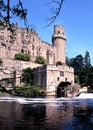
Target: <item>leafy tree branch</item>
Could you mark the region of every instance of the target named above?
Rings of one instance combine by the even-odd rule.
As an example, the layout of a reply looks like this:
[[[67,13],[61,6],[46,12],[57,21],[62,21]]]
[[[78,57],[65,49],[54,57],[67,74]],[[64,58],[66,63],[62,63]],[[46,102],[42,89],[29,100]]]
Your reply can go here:
[[[56,19],[58,16],[60,14],[61,8],[62,8],[63,2],[64,0],[52,0],[50,3],[47,4],[55,4],[55,6],[54,7],[52,7],[52,14],[54,14],[54,15],[48,18],[49,21],[51,22],[47,26],[50,26]],[[55,7],[55,8],[54,8]]]

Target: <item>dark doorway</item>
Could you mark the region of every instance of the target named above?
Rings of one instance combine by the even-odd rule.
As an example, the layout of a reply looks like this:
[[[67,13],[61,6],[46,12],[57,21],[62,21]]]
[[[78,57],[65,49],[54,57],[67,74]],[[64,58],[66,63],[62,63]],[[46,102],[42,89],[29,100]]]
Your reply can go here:
[[[57,90],[57,97],[65,97],[66,96],[65,93],[64,88],[58,87]]]
[[[67,97],[67,85],[70,85],[72,83],[68,82],[62,82],[58,85],[57,90],[57,97]]]

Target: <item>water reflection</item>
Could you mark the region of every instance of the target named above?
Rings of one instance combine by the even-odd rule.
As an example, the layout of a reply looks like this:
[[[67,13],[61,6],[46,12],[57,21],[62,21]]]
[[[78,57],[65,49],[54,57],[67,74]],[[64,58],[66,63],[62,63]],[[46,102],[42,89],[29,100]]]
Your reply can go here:
[[[93,130],[93,106],[91,100],[87,101],[82,102],[84,101],[81,102],[83,103],[77,103],[77,105],[72,108],[74,108],[73,111],[73,116],[69,123],[65,122],[63,125],[63,129],[68,130],[68,129],[73,130]],[[91,102],[91,106],[90,104]]]
[[[21,103],[14,100],[14,99],[12,100],[6,100],[0,101],[0,130],[19,130],[17,129],[24,130],[93,130],[93,100],[89,100],[85,99],[85,100],[78,99],[72,100],[74,99],[66,99],[68,100],[62,99],[54,99],[50,100],[44,99],[42,102],[40,98],[40,101],[34,102],[34,99],[29,100],[28,98],[29,102],[28,104],[27,102],[22,104],[22,101]]]
[[[88,130],[93,129],[93,107],[85,106],[81,106],[77,108],[74,108],[74,119],[72,120],[75,120],[73,124],[73,126],[74,128],[76,124],[76,120],[77,120],[79,125],[79,129],[82,128],[85,130],[87,129]]]

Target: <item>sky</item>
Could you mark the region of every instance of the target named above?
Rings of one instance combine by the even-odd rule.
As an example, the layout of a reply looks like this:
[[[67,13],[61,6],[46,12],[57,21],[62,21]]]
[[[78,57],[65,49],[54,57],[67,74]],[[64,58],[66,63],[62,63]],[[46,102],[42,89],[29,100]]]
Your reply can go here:
[[[55,5],[49,4],[47,4],[53,0],[20,0],[23,2],[23,6],[28,9],[28,13],[27,17],[29,24],[31,24],[32,27],[35,26],[35,28],[40,38],[45,41],[50,43],[51,45],[51,39],[53,32],[53,28],[55,24],[60,25],[64,27],[65,34],[67,38],[66,47],[66,54],[69,58],[73,58],[80,54],[83,56],[84,56],[86,51],[87,51],[90,53],[91,63],[93,66],[93,45],[92,47],[93,41],[93,0],[64,0],[60,14],[54,22],[54,23],[47,27],[44,27],[49,24],[49,21],[46,19],[54,14],[51,13],[51,8]],[[14,19],[16,20],[14,21],[19,23],[19,26],[23,26],[23,24],[20,20]]]

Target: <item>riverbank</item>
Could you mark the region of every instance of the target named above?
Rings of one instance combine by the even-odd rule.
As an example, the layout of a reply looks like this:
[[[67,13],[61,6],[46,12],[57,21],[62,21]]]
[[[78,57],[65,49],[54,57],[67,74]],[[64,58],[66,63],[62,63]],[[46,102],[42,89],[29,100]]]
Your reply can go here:
[[[0,91],[0,96],[9,96],[7,95],[11,96],[9,95],[13,96],[17,96],[22,97],[32,98],[45,97],[46,95],[46,94],[45,90],[37,86],[24,85],[20,87],[18,86],[14,88],[16,89],[4,91]]]

